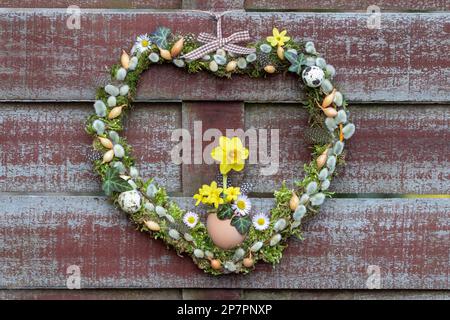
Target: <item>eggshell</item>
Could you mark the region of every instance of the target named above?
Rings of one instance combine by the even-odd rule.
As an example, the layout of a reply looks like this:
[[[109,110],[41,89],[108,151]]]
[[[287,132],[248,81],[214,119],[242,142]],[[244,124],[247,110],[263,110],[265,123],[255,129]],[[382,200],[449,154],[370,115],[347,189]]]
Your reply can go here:
[[[236,247],[241,244],[245,240],[245,236],[240,234],[232,224],[230,219],[224,220],[220,220],[215,213],[210,213],[207,218],[207,227],[208,233],[210,237],[214,244],[223,249],[228,250]]]

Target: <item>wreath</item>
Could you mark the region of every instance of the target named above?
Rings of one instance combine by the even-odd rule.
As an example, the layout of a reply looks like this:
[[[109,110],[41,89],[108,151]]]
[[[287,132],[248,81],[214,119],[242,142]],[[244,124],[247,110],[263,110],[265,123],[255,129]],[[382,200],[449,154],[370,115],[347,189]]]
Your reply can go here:
[[[236,44],[250,39],[247,31],[237,32],[226,38],[222,37],[221,16],[217,15],[217,36],[202,33],[197,37],[172,33],[168,28],[160,27],[152,33],[138,36],[130,54],[123,50],[119,62],[110,68],[111,82],[105,86],[98,88],[94,105],[95,111],[87,120],[86,131],[94,137],[94,150],[91,155],[94,169],[102,179],[102,188],[106,195],[126,213],[141,232],[149,233],[154,239],[161,239],[181,254],[189,254],[200,269],[215,275],[229,273],[249,273],[259,259],[274,264],[279,263],[290,236],[302,237],[301,227],[306,218],[310,218],[317,214],[326,197],[332,196],[332,192],[328,191],[331,179],[336,175],[336,166],[344,162],[344,142],[354,134],[355,127],[348,119],[347,102],[331,82],[336,73],[334,67],[318,54],[313,43],[297,41],[288,36],[286,30],[273,29],[273,35],[244,47]],[[243,171],[249,151],[238,137],[220,137],[218,146],[210,154],[220,165],[220,178],[202,186],[193,197],[196,210],[186,211],[170,200],[164,187],[156,183],[154,179],[145,180],[140,175],[131,154],[131,147],[119,133],[123,130],[123,118],[126,111],[130,110],[140,76],[151,65],[169,63],[193,73],[205,70],[216,76],[230,78],[234,75],[244,75],[270,78],[271,74],[289,72],[297,74],[305,85],[306,99],[304,106],[308,109],[310,128],[305,132],[312,144],[312,162],[304,165],[305,177],[293,183],[293,189],[288,188],[285,183],[274,192],[275,206],[268,212],[252,212],[251,199],[247,196],[252,187],[247,183],[234,187],[229,175],[231,171]]]

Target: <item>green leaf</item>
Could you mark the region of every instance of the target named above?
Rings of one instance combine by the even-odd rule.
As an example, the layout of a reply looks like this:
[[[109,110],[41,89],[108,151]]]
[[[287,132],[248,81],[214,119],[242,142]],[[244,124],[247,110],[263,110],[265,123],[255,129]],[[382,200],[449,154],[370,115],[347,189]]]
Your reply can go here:
[[[242,216],[244,217],[238,216],[234,216],[231,221],[231,225],[232,225],[236,228],[239,233],[243,235],[247,233],[251,225],[251,219],[247,216]]]
[[[233,215],[233,211],[231,205],[227,204],[229,205],[221,205],[218,210],[217,217],[221,220],[231,219]]]
[[[108,167],[105,174],[104,179],[102,186],[103,191],[104,191],[107,196],[111,196],[114,192],[122,192],[132,190],[132,188],[130,184],[125,180],[120,177],[119,169]]]
[[[292,64],[293,64],[297,61],[298,55],[291,51],[286,51],[284,54],[285,58]]]
[[[167,49],[168,45],[168,36],[170,35],[171,31],[171,30],[165,27],[158,27],[156,31],[150,35],[150,40],[154,43],[160,48],[165,49]]]

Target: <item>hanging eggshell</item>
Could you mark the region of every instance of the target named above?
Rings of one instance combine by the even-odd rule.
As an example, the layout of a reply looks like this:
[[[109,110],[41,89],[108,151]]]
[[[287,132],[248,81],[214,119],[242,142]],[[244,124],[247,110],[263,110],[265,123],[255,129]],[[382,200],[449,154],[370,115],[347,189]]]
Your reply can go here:
[[[210,61],[211,57],[210,55],[204,55],[202,58],[203,61]]]
[[[240,260],[244,257],[245,253],[244,249],[240,248],[238,248],[235,252],[233,256],[233,260],[236,261]]]
[[[92,126],[98,135],[102,135],[104,133],[105,129],[105,125],[103,121],[97,119],[93,122]]]
[[[285,51],[283,47],[279,46],[278,45],[277,51],[277,55],[280,60],[284,60],[285,56],[284,58],[284,53]]]
[[[282,218],[278,220],[277,221],[274,225],[274,231],[279,232],[280,232],[286,228],[287,224],[286,220]]]
[[[195,249],[193,253],[195,257],[200,259],[204,258],[205,254],[204,256],[204,251],[200,249],[196,248],[198,249]]]
[[[106,85],[104,89],[106,93],[107,93],[112,96],[114,96],[114,97],[119,95],[119,90],[116,86],[109,84],[107,85]]]
[[[336,90],[334,90],[324,98],[322,104],[322,108],[328,108],[333,102]]]
[[[114,154],[115,156],[119,158],[123,158],[125,154],[125,150],[124,149],[121,145],[117,144],[116,145],[115,144],[113,148]]]
[[[160,54],[161,57],[166,60],[171,60],[172,58],[171,54],[168,50],[161,48],[159,48]]]
[[[319,67],[315,66],[311,66],[304,69],[302,73],[302,78],[306,85],[314,88],[319,87],[324,79],[324,72]]]
[[[215,62],[214,60],[210,62],[209,65],[209,69],[213,72],[217,72],[218,70],[218,63],[217,65],[216,60]]]
[[[289,202],[290,209],[293,211],[295,211],[297,208],[299,204],[299,199],[295,192],[293,192],[291,198]]]
[[[170,53],[173,58],[179,55],[181,52],[183,48],[184,44],[184,38],[182,37],[178,40],[177,40],[171,49]]]
[[[144,223],[148,229],[152,230],[150,231],[156,231],[154,232],[160,231],[161,228],[160,227],[158,223],[154,222],[155,221],[147,220],[149,221],[145,221]]]
[[[276,70],[274,66],[270,65],[264,67],[265,72],[270,73],[270,74],[275,73]]]
[[[348,123],[342,130],[343,134],[345,139],[349,139],[354,134],[355,130],[355,125],[351,123]]]
[[[255,242],[250,248],[250,251],[255,252],[259,251],[262,247],[263,246],[263,242],[261,241],[257,241],[259,242]]]
[[[97,115],[97,116],[101,117],[105,117],[106,115],[107,110],[106,106],[104,102],[100,100],[97,100],[94,104],[95,111]]]
[[[121,161],[117,161],[113,163],[112,162],[112,167],[117,169],[121,175],[122,175],[126,173],[126,169],[124,165]],[[123,180],[128,180],[129,178],[130,177],[122,176],[121,176],[122,178],[127,177]]]
[[[231,61],[227,64],[226,69],[227,72],[233,72],[235,70],[237,66],[237,62],[233,60],[234,61]]]
[[[136,167],[132,166],[129,169],[129,173],[131,177],[135,179],[138,178],[139,174],[139,172]]]
[[[247,54],[246,61],[250,63],[256,61],[257,57],[255,53],[252,53],[248,55]]]
[[[131,191],[126,191],[121,193],[118,198],[118,203],[122,210],[126,212],[131,214],[136,212],[140,209],[141,205],[141,197],[138,191],[134,190],[129,190]]]
[[[160,58],[158,54],[153,52],[150,54],[149,54],[148,58],[151,62],[156,63],[158,62]]]
[[[296,49],[290,48],[292,49],[288,49],[287,52],[289,52],[296,56],[298,55],[298,51]]]
[[[186,241],[190,242],[194,241],[194,239],[191,234],[187,233],[186,232],[183,236]],[[207,253],[209,252],[205,252],[205,255],[209,255]]]
[[[239,69],[245,69],[247,66],[247,62],[245,58],[242,57],[237,60],[237,65]]]
[[[225,269],[226,269],[231,272],[235,272],[236,270],[237,269],[236,264],[231,261],[226,261],[224,264]]]
[[[136,57],[132,57],[130,60],[128,70],[131,70],[132,71],[136,69],[138,62],[138,58]]]
[[[250,268],[253,267],[254,263],[254,260],[251,258],[246,258],[243,260],[243,264],[246,268]]]
[[[105,153],[104,152],[103,159],[102,163],[106,163],[111,162],[114,157],[114,151],[112,150],[110,150]]]
[[[227,61],[226,57],[218,54],[217,54],[213,56],[215,62],[219,65],[224,65],[228,62]]]
[[[181,239],[180,238],[180,234],[177,230],[173,229],[170,229],[168,233],[170,237],[174,239],[175,240]]]
[[[122,50],[121,59],[121,64],[123,68],[128,69],[129,67],[130,60],[130,56],[128,54],[125,50]]]
[[[113,143],[109,139],[102,137],[98,137],[98,138],[100,142],[104,147],[108,149],[112,149],[113,147]]]
[[[128,85],[124,85],[120,87],[120,95],[122,96],[126,96],[128,94],[129,90],[129,86]]]
[[[331,172],[331,168],[334,168],[336,164],[337,160],[335,156],[330,156],[327,161],[327,166],[330,170]]]
[[[337,114],[337,113],[336,109],[335,109],[331,107],[323,109],[322,109],[324,113],[327,117],[331,117],[332,118],[336,116]]]
[[[316,62],[316,58],[314,57],[307,57],[305,60],[306,67],[307,66],[311,66],[309,67],[315,66]]]
[[[123,106],[119,106],[115,107],[110,111],[108,115],[108,119],[112,119],[116,118],[120,116],[122,112]]]
[[[119,68],[116,73],[116,78],[118,81],[122,81],[126,78],[127,72],[125,68]]]
[[[115,107],[117,103],[117,100],[115,96],[111,96],[107,99],[107,103],[109,107]]]
[[[207,230],[210,237],[214,244],[222,249],[227,250],[234,248],[241,244],[244,240],[245,236],[240,234],[235,227],[231,225],[231,219],[220,220],[215,213],[210,213],[207,218]]]
[[[144,206],[146,210],[150,211],[151,212],[155,210],[155,208],[154,204],[153,204],[149,202],[145,202]]]

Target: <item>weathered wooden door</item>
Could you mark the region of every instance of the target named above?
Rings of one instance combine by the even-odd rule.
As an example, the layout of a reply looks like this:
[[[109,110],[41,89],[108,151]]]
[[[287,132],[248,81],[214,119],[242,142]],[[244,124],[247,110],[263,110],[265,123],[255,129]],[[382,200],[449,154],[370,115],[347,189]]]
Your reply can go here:
[[[450,289],[450,160],[450,18],[448,1],[378,1],[381,9],[381,28],[369,29],[366,1],[286,1],[280,0],[194,1],[169,0],[161,1],[63,1],[20,1],[21,10],[17,1],[3,0],[0,6],[0,186],[0,289],[40,289],[65,288],[69,276],[79,267],[82,288],[129,288],[366,289],[379,270],[382,289]],[[127,49],[135,36],[163,25],[180,32],[214,31],[214,22],[206,15],[181,9],[221,10],[226,9],[244,9],[248,11],[231,13],[224,18],[224,30],[248,29],[258,39],[269,34],[273,26],[288,29],[291,35],[313,42],[338,71],[336,82],[351,102],[351,111],[358,130],[348,147],[347,165],[333,185],[337,197],[327,202],[319,216],[307,225],[304,242],[292,240],[280,265],[275,268],[262,264],[250,275],[213,278],[201,273],[188,258],[182,259],[159,242],[135,231],[124,215],[107,203],[86,157],[92,140],[84,133],[84,120],[91,111],[95,88],[107,78],[105,67],[115,62],[122,48]],[[193,130],[194,121],[202,121],[203,128],[280,128],[280,172],[274,176],[260,177],[257,167],[249,168],[245,177],[256,184],[255,194],[264,197],[284,180],[301,176],[302,164],[310,159],[302,134],[307,124],[307,112],[301,108],[297,79],[286,75],[273,77],[269,80],[240,78],[225,80],[206,75],[190,75],[174,68],[160,66],[147,73],[141,83],[136,108],[128,120],[127,137],[133,146],[141,170],[149,177],[156,175],[175,195],[188,197],[201,184],[215,177],[215,167],[202,165],[175,165],[170,160],[171,132],[179,127]],[[71,4],[81,7],[80,28],[68,29],[66,7]],[[41,297],[50,294],[51,290],[37,294],[33,291],[0,291],[0,297]],[[178,297],[180,290],[164,291],[170,297]],[[238,290],[226,293],[236,297],[243,293]],[[114,297],[114,291],[105,291],[102,296]],[[92,293],[77,292],[78,296],[88,296]],[[423,196],[437,194],[442,197]]]

